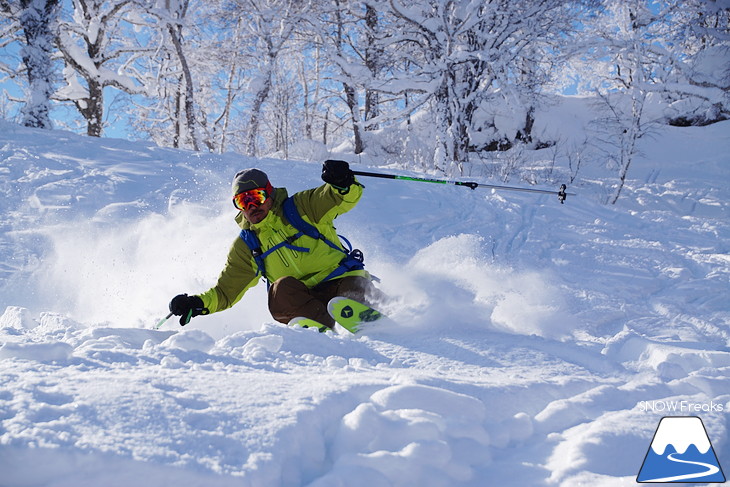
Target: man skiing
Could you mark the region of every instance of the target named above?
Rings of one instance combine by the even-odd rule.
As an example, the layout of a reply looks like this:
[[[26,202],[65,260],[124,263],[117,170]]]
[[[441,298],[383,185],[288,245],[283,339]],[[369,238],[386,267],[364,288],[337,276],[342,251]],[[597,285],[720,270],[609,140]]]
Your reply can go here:
[[[327,311],[327,303],[332,297],[343,296],[364,302],[372,301],[379,292],[372,284],[371,277],[364,269],[361,251],[348,252],[342,247],[333,224],[335,217],[352,209],[362,196],[362,185],[358,183],[347,161],[326,160],[322,169],[323,186],[299,192],[289,199],[286,188],[274,188],[265,173],[258,169],[248,169],[238,172],[233,181],[233,204],[240,211],[235,219],[242,229],[241,235],[233,242],[225,266],[213,288],[199,295],[179,294],[172,299],[169,306],[170,312],[180,317],[180,324],[184,326],[192,317],[216,312],[232,307],[263,275],[269,283],[268,305],[273,318],[285,324],[296,317],[310,318],[332,329],[335,322]],[[303,226],[319,234],[314,238]]]

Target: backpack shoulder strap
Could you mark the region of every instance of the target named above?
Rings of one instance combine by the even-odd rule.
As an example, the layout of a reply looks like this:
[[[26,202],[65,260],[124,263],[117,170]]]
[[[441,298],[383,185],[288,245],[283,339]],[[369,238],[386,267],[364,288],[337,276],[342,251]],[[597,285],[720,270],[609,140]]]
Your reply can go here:
[[[264,256],[261,250],[261,244],[255,232],[249,229],[243,229],[240,233],[240,238],[244,241],[251,251],[258,268],[257,273],[261,274],[264,278],[266,276],[264,260]]]
[[[300,215],[292,197],[288,197],[283,204],[284,214],[288,221],[293,226],[300,232],[312,238],[321,240],[334,249],[342,252],[344,256],[338,267],[321,281],[324,282],[340,276],[346,272],[354,270],[364,269],[363,256],[362,252],[357,249],[353,250],[352,246],[346,238],[341,235],[337,236],[346,243],[348,250],[330,240],[326,237],[313,225],[305,221]]]
[[[315,239],[323,239],[321,232],[313,225],[307,222],[302,218],[294,201],[293,197],[288,197],[283,203],[283,207],[284,215],[290,224],[299,231],[308,236]]]
[[[322,241],[332,248],[348,255],[349,252],[329,239],[323,234],[313,225],[305,221],[300,214],[292,197],[288,197],[283,204],[284,215],[292,226],[305,235]]]

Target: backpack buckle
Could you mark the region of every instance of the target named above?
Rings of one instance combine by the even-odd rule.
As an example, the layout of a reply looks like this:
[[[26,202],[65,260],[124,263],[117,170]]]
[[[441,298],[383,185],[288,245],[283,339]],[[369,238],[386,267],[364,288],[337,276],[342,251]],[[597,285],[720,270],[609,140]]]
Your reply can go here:
[[[364,256],[363,252],[359,249],[353,249],[349,254],[350,257],[355,260],[361,263],[365,262],[364,261]]]

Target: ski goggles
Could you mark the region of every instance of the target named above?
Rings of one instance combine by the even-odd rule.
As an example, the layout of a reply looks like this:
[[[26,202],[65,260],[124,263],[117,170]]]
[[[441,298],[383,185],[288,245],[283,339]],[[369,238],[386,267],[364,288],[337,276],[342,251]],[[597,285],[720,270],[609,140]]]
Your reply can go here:
[[[236,194],[233,198],[234,207],[242,211],[261,206],[274,191],[269,182],[265,188],[257,188]]]

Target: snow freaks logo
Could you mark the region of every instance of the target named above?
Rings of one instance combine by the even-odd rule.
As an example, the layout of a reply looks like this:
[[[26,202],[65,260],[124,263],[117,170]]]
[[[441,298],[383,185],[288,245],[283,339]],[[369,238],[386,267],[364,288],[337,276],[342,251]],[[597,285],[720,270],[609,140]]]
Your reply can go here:
[[[709,404],[705,403],[695,403],[684,400],[678,401],[675,400],[671,401],[663,400],[661,401],[639,401],[639,407],[640,411],[645,412],[649,411],[654,412],[659,412],[687,414],[706,412],[723,412],[725,408],[724,404],[711,401]]]
[[[695,482],[712,483],[724,483],[726,480],[701,419],[694,416],[669,416],[661,419],[646,455],[636,481],[640,483],[657,483],[662,482],[685,483]]]

